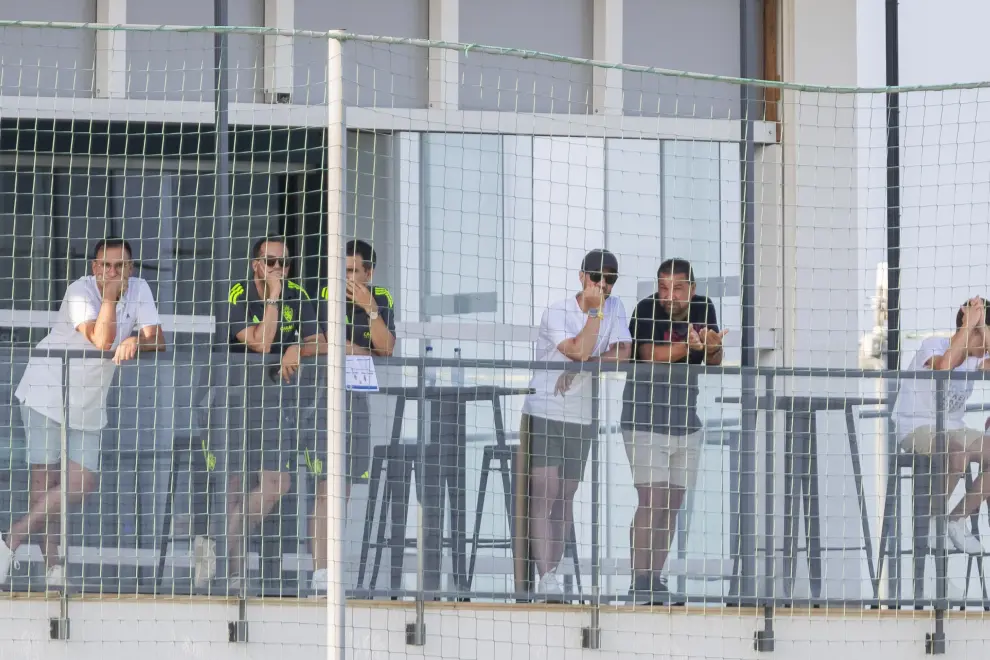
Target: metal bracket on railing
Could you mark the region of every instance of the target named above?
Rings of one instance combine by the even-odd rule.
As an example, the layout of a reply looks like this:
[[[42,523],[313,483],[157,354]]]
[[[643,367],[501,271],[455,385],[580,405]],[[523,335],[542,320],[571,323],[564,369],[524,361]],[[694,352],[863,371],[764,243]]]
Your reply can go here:
[[[406,641],[407,645],[420,646],[425,646],[426,624],[418,619],[416,622],[408,623],[406,627]]]
[[[244,620],[239,620],[228,622],[228,641],[231,643],[248,643],[248,622]]]
[[[938,380],[935,385],[935,448],[930,469],[934,478],[933,482],[936,531],[935,561],[936,581],[936,598],[934,602],[934,631],[925,635],[925,650],[927,655],[941,655],[946,653],[946,638],[944,626],[948,597],[948,555],[945,545],[947,533],[947,508],[946,483],[948,460],[948,452],[945,423],[946,395],[947,383],[943,380]]]
[[[231,643],[247,643],[249,639],[248,632],[248,622],[246,618],[246,603],[243,596],[239,599],[238,606],[238,620],[228,622],[228,641]]]
[[[586,627],[582,629],[582,648],[594,650],[600,649],[601,645],[601,627]]]
[[[935,632],[933,633],[927,633],[925,637],[925,651],[927,655],[941,655],[946,653],[946,636],[944,632]]]
[[[775,649],[775,642],[774,633],[771,626],[769,629],[756,631],[754,633],[754,650],[758,652],[773,652]]]
[[[65,641],[69,639],[70,622],[68,618],[62,617],[54,617],[49,619],[49,638],[53,641]]]
[[[591,544],[591,577],[592,603],[590,625],[582,629],[582,648],[595,650],[600,649],[601,640],[600,609],[601,600],[600,577],[601,570],[599,533],[600,527],[599,509],[600,505],[600,443],[596,440],[591,447],[591,521],[592,525]],[[600,374],[595,374],[592,380],[592,428],[598,429],[600,425],[599,403],[601,394]]]

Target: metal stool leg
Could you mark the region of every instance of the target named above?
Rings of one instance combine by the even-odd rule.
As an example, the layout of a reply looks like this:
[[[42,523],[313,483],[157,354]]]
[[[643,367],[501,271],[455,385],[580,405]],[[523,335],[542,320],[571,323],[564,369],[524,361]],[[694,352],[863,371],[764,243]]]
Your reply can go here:
[[[567,549],[573,563],[574,569],[575,590],[580,594],[581,590],[581,576],[580,561],[578,551],[578,546],[576,540],[576,528],[573,521],[569,527],[568,534]]]
[[[784,465],[784,526],[783,569],[785,597],[789,598],[792,593],[794,578],[795,560],[797,540],[797,499],[795,495],[795,470],[796,464],[794,452],[794,415],[789,411],[786,416],[787,422]]]
[[[853,411],[850,407],[846,412],[847,429],[850,453],[863,533],[864,549],[868,565],[868,569],[873,589],[874,598],[879,598],[879,582],[874,562],[868,510],[864,490],[858,440]]]
[[[475,516],[474,530],[472,536],[472,547],[469,562],[466,581],[467,589],[471,588],[475,571],[483,512],[492,457],[492,453],[486,447],[483,456]]]
[[[914,501],[913,510],[913,562],[914,570],[913,577],[914,597],[916,601],[924,598],[924,582],[928,555],[930,554],[929,537],[934,500],[933,489],[932,461],[926,457],[916,456],[913,473],[913,497]]]
[[[167,551],[169,543],[169,538],[172,532],[173,516],[172,517],[175,495],[175,485],[177,469],[177,451],[173,448],[170,464],[169,483],[168,492],[165,505],[162,534],[160,541],[160,547],[159,560],[155,578],[155,587],[160,587],[163,578]]]
[[[357,580],[358,589],[362,587],[366,571],[372,533],[377,505],[382,460],[381,456],[374,456],[372,462],[369,483],[368,495],[360,555]]]
[[[390,588],[395,591],[401,588],[406,542],[406,527],[409,501],[415,461],[407,460],[407,456],[403,455],[400,459],[394,462],[396,468],[395,472],[386,472],[390,485],[390,538],[389,542],[390,550]],[[417,472],[414,476],[418,483],[424,478]]]
[[[385,545],[386,529],[388,515],[391,508],[394,497],[394,490],[395,486],[389,478],[387,472],[382,494],[381,507],[379,511],[375,544],[375,556],[372,568],[372,572],[369,583],[369,588],[372,590],[376,589]],[[387,460],[385,469],[388,470],[392,462]]]
[[[904,508],[903,504],[904,482],[905,478],[902,474],[902,467],[898,463],[894,487],[893,513],[892,518],[893,522],[892,535],[889,539],[890,547],[888,553],[893,559],[888,565],[889,581],[891,589],[891,597],[897,602],[899,608],[903,593],[902,579],[904,550],[902,537],[904,528],[903,519]],[[910,468],[912,472],[907,478],[913,482],[913,464]]]
[[[812,598],[821,598],[823,578],[820,519],[819,480],[817,439],[817,424],[814,413],[810,413],[809,430],[806,461],[807,471],[803,476],[806,487],[804,491],[804,501],[806,520],[807,555]]]
[[[875,597],[879,597],[879,585],[882,579],[884,565],[884,561],[887,556],[889,545],[888,540],[892,535],[895,520],[893,516],[895,512],[894,501],[896,490],[896,485],[899,478],[899,469],[897,465],[897,455],[890,455],[887,462],[888,466],[886,478],[884,502],[882,513],[882,521],[876,568],[877,572],[874,584]],[[890,558],[892,564],[894,559]]]

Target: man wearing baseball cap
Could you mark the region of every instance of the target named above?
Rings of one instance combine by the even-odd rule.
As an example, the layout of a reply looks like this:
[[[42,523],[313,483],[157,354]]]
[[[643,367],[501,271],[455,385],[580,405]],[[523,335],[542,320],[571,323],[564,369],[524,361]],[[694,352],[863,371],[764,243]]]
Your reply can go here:
[[[527,397],[520,429],[523,456],[528,456],[529,496],[524,503],[528,506],[530,552],[540,577],[536,593],[558,601],[564,593],[555,571],[563,555],[565,535],[571,527],[573,499],[583,475],[590,448],[598,430],[592,427],[591,375],[552,370],[536,370],[531,382],[534,393]],[[613,253],[597,248],[585,256],[579,273],[580,291],[553,304],[544,312],[538,334],[534,359],[538,361],[615,362],[629,359],[632,350],[626,312],[620,300],[610,295],[618,276],[618,261]]]

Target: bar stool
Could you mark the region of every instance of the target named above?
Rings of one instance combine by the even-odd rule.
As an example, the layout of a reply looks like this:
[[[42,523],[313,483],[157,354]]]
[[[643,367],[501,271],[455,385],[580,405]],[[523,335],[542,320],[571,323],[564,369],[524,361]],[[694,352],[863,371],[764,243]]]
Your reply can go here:
[[[422,502],[424,488],[437,488],[441,512],[445,496],[455,499],[457,488],[463,488],[451,470],[442,470],[446,459],[441,455],[453,448],[431,443],[425,447],[425,475],[416,474],[420,448],[413,444],[389,444],[376,446],[372,453],[372,461],[369,473],[369,492],[359,562],[357,584],[360,589],[364,582],[370,550],[374,547],[375,555],[368,588],[374,590],[377,584],[383,552],[387,548],[391,551],[390,571],[390,588],[398,591],[401,587],[404,553],[407,548],[417,548],[416,538],[406,538],[406,521],[413,478],[416,479],[418,498]],[[451,516],[452,525],[449,536],[444,536],[442,529],[426,531],[442,534],[438,550],[451,549],[453,556],[454,577],[458,585],[465,585],[465,565],[466,531],[456,524],[456,516]],[[378,506],[378,492],[384,476],[380,510]],[[377,539],[372,543],[371,536],[377,518]],[[427,585],[427,590],[433,590],[440,585]],[[386,521],[388,521],[388,537],[386,540]]]
[[[899,569],[901,558],[905,553],[913,556],[913,582],[914,600],[924,599],[924,586],[928,555],[934,555],[934,549],[929,546],[929,539],[934,502],[933,492],[934,476],[931,470],[932,462],[930,456],[908,453],[899,453],[889,457],[877,568],[877,585],[881,581],[885,558],[891,562],[890,576],[894,598],[899,601],[900,590]],[[899,529],[901,482],[909,478],[912,483],[912,549],[906,552],[901,549]],[[984,574],[983,555],[969,555],[967,561],[966,584],[963,599],[967,597],[974,561],[980,577],[984,604],[988,602],[988,590]],[[979,539],[979,513],[974,513],[971,517],[972,532]],[[972,490],[973,476],[968,470],[965,475],[966,491]],[[949,551],[949,554],[962,554],[957,551]],[[907,475],[904,470],[911,470]]]
[[[471,586],[475,572],[478,548],[505,549],[512,549],[513,545],[512,533],[515,514],[512,493],[512,466],[516,459],[519,447],[505,445],[503,440],[500,444],[484,446],[473,534],[471,542],[471,553],[467,571],[467,587]],[[502,486],[507,523],[510,531],[508,538],[481,538],[480,533],[489,478],[492,471],[492,463],[498,463],[496,469],[501,476]],[[570,557],[573,562],[577,593],[581,592],[581,576],[575,526],[572,522],[568,530],[565,542],[565,556]],[[565,575],[565,589],[570,589],[570,576]]]

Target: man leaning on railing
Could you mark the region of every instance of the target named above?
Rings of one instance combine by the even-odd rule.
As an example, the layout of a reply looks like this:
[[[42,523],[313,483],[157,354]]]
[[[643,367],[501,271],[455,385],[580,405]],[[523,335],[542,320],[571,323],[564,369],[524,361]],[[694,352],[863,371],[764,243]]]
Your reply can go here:
[[[388,289],[372,284],[377,256],[371,245],[363,240],[351,240],[346,245],[345,316],[344,320],[346,351],[347,355],[391,356],[395,346],[394,302]],[[314,511],[310,521],[310,534],[314,566],[311,588],[316,592],[326,592],[328,585],[328,529],[329,493],[325,469],[328,447],[327,434],[324,427],[314,438],[317,445],[305,448],[307,465],[317,483]],[[347,391],[345,407],[346,451],[345,475],[346,479],[346,495],[349,499],[352,484],[368,482],[371,457],[371,437],[368,393]],[[329,289],[325,286],[320,291],[319,312],[321,329],[329,333],[331,326],[329,315]]]
[[[573,500],[584,473],[592,442],[596,440],[598,429],[592,427],[591,374],[561,371],[536,370],[531,381],[532,394],[527,396],[520,425],[520,433],[529,463],[529,537],[533,559],[540,577],[536,592],[550,600],[562,600],[563,590],[557,575],[558,565],[563,555],[566,537],[573,521]],[[626,312],[620,299],[610,295],[618,277],[618,260],[612,252],[599,249],[590,251],[582,262],[579,277],[582,291],[551,304],[543,314],[535,350],[536,361],[619,362],[629,359],[631,348]]]
[[[92,273],[68,285],[52,332],[39,343],[36,349],[113,351],[113,359],[94,358],[72,359],[69,368],[69,416],[67,434],[67,466],[65,484],[60,469],[63,416],[62,367],[60,358],[31,357],[14,396],[20,401],[30,467],[30,506],[27,514],[12,525],[5,538],[0,538],[0,583],[6,582],[16,551],[33,532],[41,535],[40,547],[46,566],[46,584],[52,588],[64,587],[65,567],[59,562],[58,547],[63,485],[67,492],[67,503],[73,507],[97,487],[100,465],[101,431],[107,424],[106,399],[116,365],[135,358],[139,351],[161,351],[166,345],[154,297],[147,281],[133,276],[132,249],[126,240],[108,237],[97,243],[93,252]]]
[[[703,440],[697,409],[698,388],[689,375],[687,383],[668,376],[668,371],[648,366],[652,363],[673,364],[678,363],[720,365],[723,357],[722,340],[727,331],[719,331],[715,307],[710,299],[696,294],[696,282],[691,264],[686,260],[674,258],[663,261],[657,272],[658,292],[637,303],[630,325],[634,360],[640,365],[627,377],[621,421],[623,438],[638,499],[638,505],[630,529],[632,579],[629,593],[635,601],[650,604],[666,604],[677,597],[670,594],[662,573],[669,552],[677,516],[687,492],[695,484]]]
[[[981,431],[965,427],[966,403],[974,391],[974,381],[950,380],[946,386],[944,402],[944,418],[948,457],[947,499],[954,491],[960,478],[974,461],[980,464],[981,475],[974,481],[973,488],[949,514],[947,533],[950,542],[959,551],[977,555],[985,553],[982,544],[970,531],[968,519],[990,496],[990,481],[985,474],[990,464],[990,445]],[[951,338],[933,337],[925,339],[909,366],[908,371],[935,370],[973,371],[990,369],[990,333],[987,300],[975,296],[965,303],[956,314],[955,331]],[[907,452],[929,456],[934,453],[936,417],[935,382],[919,379],[906,379],[901,382],[893,413],[897,432],[902,448]]]
[[[231,592],[240,589],[246,574],[243,538],[245,532],[259,527],[289,489],[298,447],[288,443],[291,433],[286,433],[281,422],[281,404],[290,398],[279,393],[280,382],[289,383],[295,379],[302,357],[315,356],[325,339],[320,330],[315,307],[302,287],[287,278],[290,258],[288,248],[282,238],[266,237],[254,243],[250,280],[234,284],[229,295],[227,318],[232,351],[239,349],[255,353],[280,355],[280,365],[273,379],[267,375],[260,381],[245,384],[262,393],[261,407],[248,409],[248,428],[244,429],[242,473],[230,479],[227,534],[228,552],[228,585]],[[241,480],[257,476],[257,485],[244,495]]]

